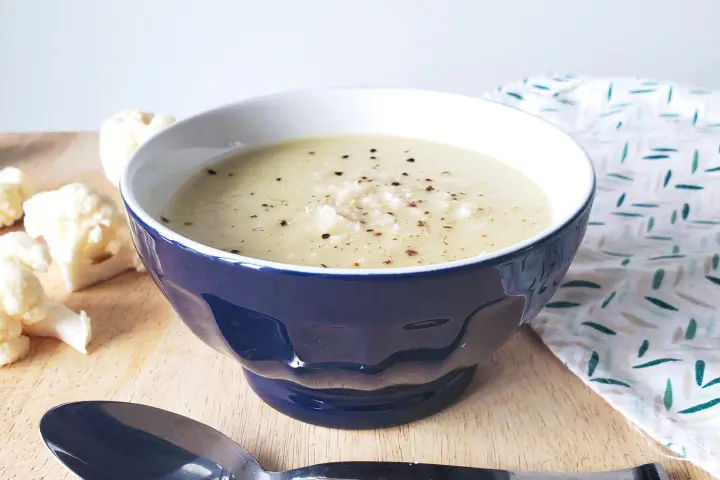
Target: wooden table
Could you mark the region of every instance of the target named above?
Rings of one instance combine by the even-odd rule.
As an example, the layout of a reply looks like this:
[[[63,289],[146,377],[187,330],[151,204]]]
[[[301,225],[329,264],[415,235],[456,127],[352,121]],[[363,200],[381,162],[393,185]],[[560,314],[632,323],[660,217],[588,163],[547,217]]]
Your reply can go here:
[[[250,390],[236,361],[218,354],[195,338],[177,317],[147,276],[131,272],[108,282],[68,296],[58,288],[57,278],[44,278],[53,297],[64,299],[70,308],[88,311],[96,334],[87,357],[52,339],[33,339],[30,355],[24,361],[0,370],[0,480],[71,479],[45,449],[38,435],[38,420],[47,409],[59,403],[87,399],[101,399],[140,402],[175,411],[211,425],[241,443],[269,469],[285,469],[313,463],[348,460],[375,460],[437,463],[517,469],[584,471],[623,468],[660,459],[671,471],[674,479],[711,479],[709,475],[687,463],[663,460],[659,451],[622,417],[572,375],[528,329],[521,330],[495,357],[492,367],[482,372],[458,405],[430,418],[409,425],[376,431],[340,431],[307,425],[285,417],[262,403]],[[68,182],[83,181],[118,197],[102,175],[97,154],[97,137],[94,133],[0,134],[0,168],[13,164],[25,170],[40,189],[56,188]]]

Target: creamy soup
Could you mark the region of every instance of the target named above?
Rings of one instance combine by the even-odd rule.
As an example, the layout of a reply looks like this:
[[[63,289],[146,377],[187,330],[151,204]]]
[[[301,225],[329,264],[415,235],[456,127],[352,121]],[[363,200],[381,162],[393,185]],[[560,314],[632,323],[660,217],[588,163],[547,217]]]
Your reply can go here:
[[[228,252],[282,263],[332,268],[390,268],[440,263],[474,256],[507,247],[538,233],[550,225],[552,211],[547,198],[538,186],[512,167],[480,153],[440,143],[389,136],[339,136],[295,141],[245,151],[211,166],[189,181],[179,192],[162,221],[186,237]]]

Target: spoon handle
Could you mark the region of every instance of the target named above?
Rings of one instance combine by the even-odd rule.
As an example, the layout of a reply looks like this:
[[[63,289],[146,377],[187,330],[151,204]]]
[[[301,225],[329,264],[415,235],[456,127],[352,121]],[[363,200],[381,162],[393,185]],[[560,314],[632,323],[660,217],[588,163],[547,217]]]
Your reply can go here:
[[[312,479],[359,480],[669,480],[667,472],[658,464],[648,464],[628,469],[604,472],[572,473],[521,472],[490,469],[411,463],[372,462],[343,462],[316,465],[279,473],[271,476],[275,480],[308,480]]]

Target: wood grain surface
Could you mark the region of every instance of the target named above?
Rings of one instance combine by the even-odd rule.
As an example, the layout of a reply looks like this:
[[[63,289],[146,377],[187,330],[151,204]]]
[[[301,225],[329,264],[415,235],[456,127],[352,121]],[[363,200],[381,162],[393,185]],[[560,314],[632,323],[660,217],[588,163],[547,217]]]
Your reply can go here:
[[[656,447],[564,367],[527,328],[519,331],[495,357],[492,365],[480,373],[460,403],[441,413],[410,425],[374,431],[341,431],[307,425],[281,415],[262,403],[247,386],[238,363],[211,350],[190,333],[146,275],[128,273],[105,283],[71,295],[64,294],[52,272],[44,279],[52,296],[64,300],[70,308],[87,311],[93,321],[95,336],[86,357],[52,339],[33,339],[30,355],[23,361],[0,370],[0,480],[71,479],[46,450],[38,435],[38,421],[46,410],[59,403],[88,399],[101,399],[140,402],[175,411],[211,425],[241,443],[269,469],[284,469],[322,462],[350,460],[373,460],[438,463],[472,466],[549,471],[584,471],[622,468],[660,460],[671,472],[673,480],[712,478],[689,463],[664,459]],[[97,151],[97,136],[93,133],[0,134],[0,168],[14,164],[27,172],[40,190],[53,188],[79,180],[119,197],[101,173]]]

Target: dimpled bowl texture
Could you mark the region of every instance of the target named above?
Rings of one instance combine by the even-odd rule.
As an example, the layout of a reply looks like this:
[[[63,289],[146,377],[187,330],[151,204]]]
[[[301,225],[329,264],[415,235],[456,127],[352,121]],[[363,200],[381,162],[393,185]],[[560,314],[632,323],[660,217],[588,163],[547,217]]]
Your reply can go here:
[[[595,179],[589,158],[568,136],[541,120],[508,107],[469,97],[417,90],[336,88],[278,94],[231,104],[185,119],[152,138],[134,155],[122,177],[121,188],[134,242],[150,275],[186,325],[207,345],[240,361],[250,386],[265,402],[285,414],[305,422],[337,428],[376,428],[406,423],[437,412],[455,401],[469,384],[478,365],[485,364],[521,324],[532,319],[552,297],[567,270],[583,238],[594,193]],[[480,151],[516,167],[543,188],[553,208],[552,225],[541,234],[492,254],[436,265],[377,270],[328,269],[280,264],[227,253],[192,241],[172,231],[160,219],[178,190],[196,172],[239,149],[292,139],[344,134],[396,135],[443,142]]]

